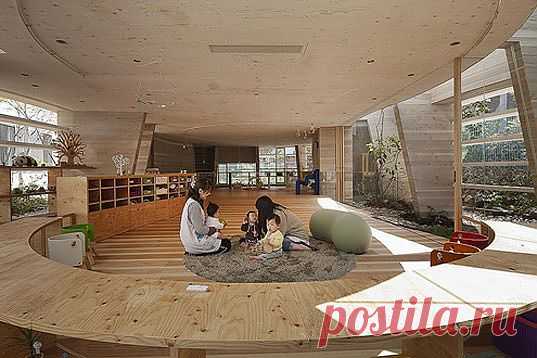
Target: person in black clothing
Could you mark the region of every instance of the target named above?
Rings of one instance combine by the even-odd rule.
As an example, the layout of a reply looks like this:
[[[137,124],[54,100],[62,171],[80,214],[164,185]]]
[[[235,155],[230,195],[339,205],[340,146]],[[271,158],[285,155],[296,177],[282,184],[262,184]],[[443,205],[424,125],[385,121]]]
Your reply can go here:
[[[256,245],[259,240],[260,240],[261,236],[259,225],[257,218],[257,213],[254,211],[249,211],[246,216],[241,227],[241,231],[245,232],[245,237],[240,240],[241,245],[245,245],[249,246]]]

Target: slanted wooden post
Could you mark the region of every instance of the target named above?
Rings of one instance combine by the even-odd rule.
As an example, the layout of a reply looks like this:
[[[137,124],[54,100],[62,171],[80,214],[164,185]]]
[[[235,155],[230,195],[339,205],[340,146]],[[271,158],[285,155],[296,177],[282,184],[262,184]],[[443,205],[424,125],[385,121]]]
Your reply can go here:
[[[462,161],[462,140],[461,140],[462,124],[462,57],[457,57],[454,61],[453,71],[454,85],[454,111],[453,126],[454,170],[454,228],[456,232],[462,230],[462,172],[463,168]]]

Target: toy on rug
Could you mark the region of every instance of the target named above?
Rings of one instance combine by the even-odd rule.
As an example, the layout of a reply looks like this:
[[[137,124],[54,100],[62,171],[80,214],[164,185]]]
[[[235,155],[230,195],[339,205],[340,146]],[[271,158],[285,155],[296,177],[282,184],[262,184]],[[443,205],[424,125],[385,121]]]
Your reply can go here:
[[[256,247],[258,255],[250,257],[256,260],[264,260],[279,257],[283,255],[283,251],[282,247],[284,238],[282,233],[280,230],[280,226],[281,220],[279,216],[274,213],[267,221],[267,227],[268,231],[263,239],[259,241]]]
[[[252,210],[247,213],[241,226],[241,231],[245,232],[245,236],[240,239],[241,246],[246,248],[251,247],[256,245],[260,239],[260,232],[258,219],[255,211]]]

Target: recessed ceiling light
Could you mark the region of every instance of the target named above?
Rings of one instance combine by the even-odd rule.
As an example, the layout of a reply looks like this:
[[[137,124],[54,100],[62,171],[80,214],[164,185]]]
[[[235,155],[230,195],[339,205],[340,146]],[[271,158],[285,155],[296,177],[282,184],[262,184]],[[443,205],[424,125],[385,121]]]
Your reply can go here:
[[[7,52],[1,49],[0,50],[0,54],[6,54]]]
[[[67,41],[66,41],[62,39],[56,39],[56,42],[60,44],[67,44]]]
[[[39,85],[34,83],[33,85],[32,83],[32,87],[36,88],[41,87]]]
[[[162,108],[166,108],[167,107],[166,104],[161,104],[160,107]]]
[[[461,42],[460,41],[456,41],[451,43],[450,42],[450,46],[456,46],[461,44]]]

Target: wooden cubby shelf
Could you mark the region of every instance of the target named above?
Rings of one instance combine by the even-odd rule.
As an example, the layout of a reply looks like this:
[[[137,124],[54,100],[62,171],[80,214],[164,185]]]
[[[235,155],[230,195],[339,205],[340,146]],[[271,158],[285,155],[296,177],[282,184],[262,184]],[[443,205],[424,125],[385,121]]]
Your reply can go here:
[[[58,178],[57,184],[58,200],[58,214],[73,213],[77,214],[77,222],[95,224],[96,240],[101,240],[128,230],[168,217],[178,216],[186,199],[186,184],[192,180],[193,174],[186,173],[174,174],[144,175],[115,177],[111,176],[87,177],[66,177]]]

